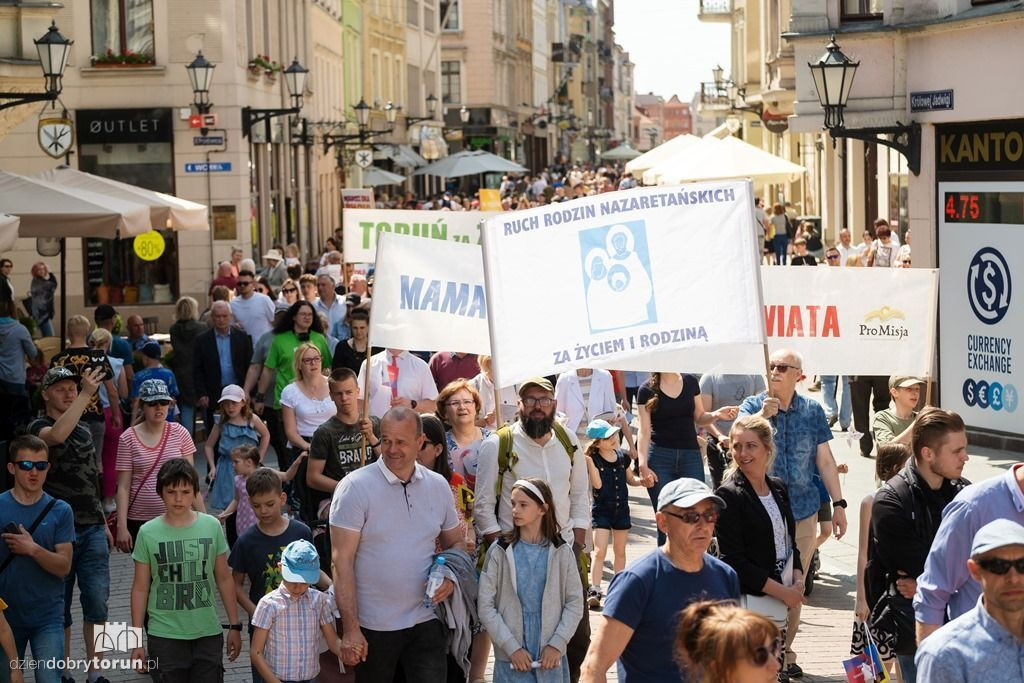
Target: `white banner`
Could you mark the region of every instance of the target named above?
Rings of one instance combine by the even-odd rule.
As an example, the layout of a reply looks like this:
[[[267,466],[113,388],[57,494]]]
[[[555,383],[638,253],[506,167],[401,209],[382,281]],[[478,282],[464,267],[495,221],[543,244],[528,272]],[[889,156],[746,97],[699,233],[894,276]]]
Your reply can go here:
[[[764,372],[764,324],[758,265],[759,245],[755,244],[751,189],[748,181],[723,181],[615,192],[498,216],[487,221],[482,235],[494,361],[499,380],[505,386],[530,377],[586,367],[640,370],[712,371],[723,358],[738,372]]]
[[[374,193],[372,188],[342,188],[341,193],[342,203],[343,209],[373,209],[375,205],[374,200]]]
[[[368,210],[355,209],[343,211],[343,253],[346,262],[358,262],[373,263],[376,255],[377,234],[388,232],[414,239],[418,245],[432,240],[458,242],[466,244],[480,244],[479,222],[499,214],[492,212],[470,211]]]
[[[370,341],[375,346],[405,349],[490,354],[486,315],[486,303],[481,252],[479,245],[435,240],[410,240],[391,233],[383,233],[379,240],[370,326]]]
[[[786,348],[798,351],[804,358],[805,374],[886,375],[899,374],[930,376],[934,353],[936,321],[937,270],[923,269],[808,267],[762,266],[762,274],[765,308],[764,316],[770,351]]]

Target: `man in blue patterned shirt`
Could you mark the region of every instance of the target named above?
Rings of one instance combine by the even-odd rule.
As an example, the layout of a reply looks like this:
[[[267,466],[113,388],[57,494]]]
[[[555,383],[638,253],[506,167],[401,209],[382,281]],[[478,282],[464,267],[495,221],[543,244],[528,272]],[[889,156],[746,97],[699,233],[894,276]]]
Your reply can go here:
[[[819,494],[813,479],[816,470],[820,474],[834,506],[833,527],[837,540],[843,536],[847,527],[846,502],[842,497],[837,467],[828,443],[833,437],[821,404],[797,393],[797,384],[804,379],[802,358],[796,351],[781,349],[771,355],[768,391],[746,398],[740,406],[739,415],[760,415],[769,420],[775,431],[776,456],[771,474],[782,479],[787,486],[794,517],[796,521],[795,542],[802,558],[813,557],[817,533],[817,515],[820,505]],[[790,609],[786,640],[786,666],[784,670],[790,677],[802,677],[802,670],[796,663],[792,645],[798,627],[801,609]]]
[[[918,679],[930,683],[976,683],[1001,680],[1008,681],[1024,680],[1024,622],[1020,619],[1024,606],[1024,527],[1009,519],[998,519],[983,526],[974,537],[970,558],[966,562],[970,575],[982,585],[982,595],[975,607],[942,627],[921,643],[917,653]]]

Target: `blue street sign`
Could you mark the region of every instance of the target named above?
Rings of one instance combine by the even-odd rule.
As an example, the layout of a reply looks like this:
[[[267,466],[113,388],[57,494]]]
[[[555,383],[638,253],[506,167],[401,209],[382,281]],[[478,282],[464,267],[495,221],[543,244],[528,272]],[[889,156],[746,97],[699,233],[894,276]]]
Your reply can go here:
[[[952,110],[954,107],[953,89],[945,90],[917,92],[910,92],[910,98],[911,112],[921,112],[939,110]]]
[[[204,162],[198,163],[185,163],[185,169],[186,173],[221,172],[227,172],[231,171],[232,166],[230,162],[211,162],[208,164]]]
[[[224,145],[225,139],[223,135],[200,135],[193,137],[193,144],[197,146],[220,146]]]

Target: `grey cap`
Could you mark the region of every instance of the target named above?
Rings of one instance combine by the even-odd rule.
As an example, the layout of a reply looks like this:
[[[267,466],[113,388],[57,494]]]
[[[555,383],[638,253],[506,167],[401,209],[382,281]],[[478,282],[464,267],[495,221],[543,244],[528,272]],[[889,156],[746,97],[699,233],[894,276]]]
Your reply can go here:
[[[159,401],[172,401],[167,385],[164,381],[157,379],[147,379],[140,386],[138,395],[139,401],[145,403]]]
[[[47,389],[61,381],[68,380],[79,381],[80,376],[70,368],[66,367],[54,367],[47,370],[42,381],[42,388]]]
[[[1019,545],[1024,546],[1024,527],[1010,519],[1000,518],[986,524],[978,530],[974,537],[971,550],[971,557],[975,557],[992,550],[1012,545]]]
[[[681,477],[666,484],[659,493],[657,508],[659,512],[670,504],[682,508],[692,507],[704,500],[709,499],[713,500],[722,508],[726,507],[725,501],[717,496],[713,492],[704,482],[688,477]]]

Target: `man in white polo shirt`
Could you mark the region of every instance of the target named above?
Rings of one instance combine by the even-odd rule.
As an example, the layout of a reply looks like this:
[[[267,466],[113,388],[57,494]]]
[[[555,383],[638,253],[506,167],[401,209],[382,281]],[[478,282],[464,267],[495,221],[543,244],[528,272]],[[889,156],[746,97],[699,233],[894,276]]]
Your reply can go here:
[[[447,627],[437,619],[434,610],[424,605],[424,588],[434,557],[435,539],[443,550],[465,548],[449,484],[442,476],[417,464],[416,458],[425,440],[419,415],[411,408],[397,407],[388,411],[381,421],[381,455],[377,461],[344,477],[333,495],[330,517],[335,594],[343,625],[342,646],[344,664],[355,667],[356,683],[391,681],[400,661],[407,681],[445,681],[447,673]],[[448,597],[455,586],[447,579],[433,596],[435,605]]]
[[[254,291],[255,276],[252,271],[244,270],[239,273],[237,281],[237,295],[230,304],[233,317],[250,337],[254,346],[262,335],[271,330],[275,311],[274,303],[267,295]]]
[[[370,389],[370,416],[381,417],[392,407],[408,407],[421,414],[434,414],[438,392],[433,376],[427,363],[405,350],[389,348],[370,357],[369,385]],[[360,398],[364,395],[364,390],[366,379],[366,365],[364,361],[361,365],[358,377]]]

